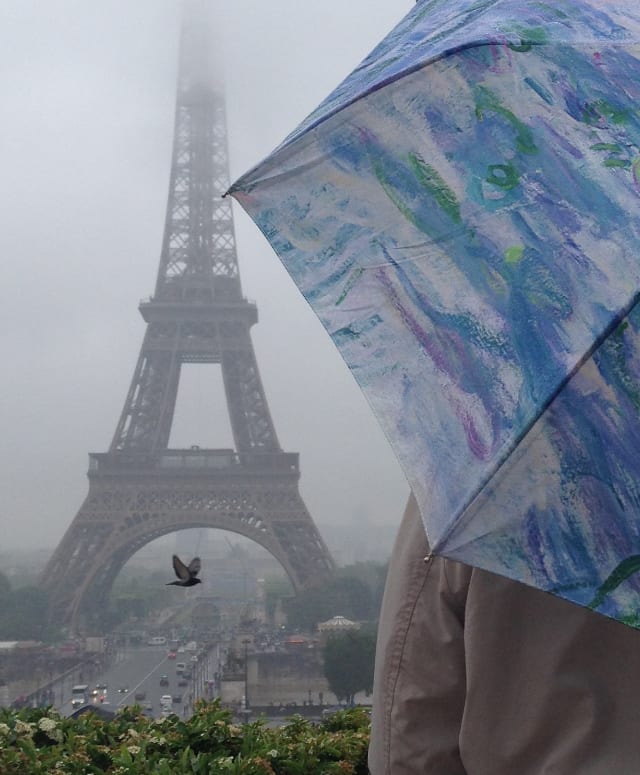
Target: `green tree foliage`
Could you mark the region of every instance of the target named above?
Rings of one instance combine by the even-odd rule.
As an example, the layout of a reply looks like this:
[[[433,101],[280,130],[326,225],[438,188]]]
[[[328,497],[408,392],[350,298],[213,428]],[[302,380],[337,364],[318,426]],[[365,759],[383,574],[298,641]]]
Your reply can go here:
[[[48,597],[46,592],[40,588],[33,586],[28,586],[5,592],[0,592],[0,640],[28,640],[49,641],[54,635],[48,624]]]
[[[296,597],[284,601],[284,608],[290,626],[305,631],[313,631],[318,623],[339,615],[357,621],[375,621],[378,617],[386,573],[386,567],[377,563],[358,563],[339,569],[330,579],[324,579],[300,591]]]
[[[383,563],[372,561],[358,562],[338,570],[338,575],[342,575],[358,578],[368,586],[372,594],[372,601],[376,612],[373,618],[377,618],[383,595],[387,572],[388,567],[388,563]]]
[[[363,630],[354,630],[344,633],[333,635],[327,641],[324,652],[324,672],[330,688],[339,700],[353,704],[355,694],[360,691],[371,692],[373,685],[373,680],[376,640],[375,631],[371,628]]]
[[[284,602],[289,626],[305,631],[313,631],[318,623],[339,615],[355,620],[367,620],[375,615],[371,592],[365,583],[355,577],[336,576],[312,585],[300,591],[296,597]]]

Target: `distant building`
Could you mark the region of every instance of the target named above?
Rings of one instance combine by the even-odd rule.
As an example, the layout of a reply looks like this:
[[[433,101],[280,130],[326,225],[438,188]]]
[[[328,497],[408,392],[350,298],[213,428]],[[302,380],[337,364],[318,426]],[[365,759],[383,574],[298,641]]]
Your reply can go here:
[[[37,670],[48,653],[48,647],[38,641],[0,641],[0,707],[11,705],[18,695],[27,694],[37,686]]]

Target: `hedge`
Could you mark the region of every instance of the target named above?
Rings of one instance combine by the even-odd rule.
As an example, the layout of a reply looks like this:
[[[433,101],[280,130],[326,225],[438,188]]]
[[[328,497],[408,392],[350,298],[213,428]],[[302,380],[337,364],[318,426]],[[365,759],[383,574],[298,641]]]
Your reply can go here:
[[[0,774],[5,775],[104,775],[308,775],[367,775],[366,757],[369,739],[369,717],[362,708],[338,711],[317,724],[294,715],[282,726],[270,728],[261,720],[241,725],[234,723],[231,713],[216,702],[198,704],[192,717],[184,721],[174,714],[162,719],[151,719],[144,715],[139,707],[127,707],[108,720],[91,712],[74,719],[62,717],[52,708],[25,709],[18,711],[0,710]]]

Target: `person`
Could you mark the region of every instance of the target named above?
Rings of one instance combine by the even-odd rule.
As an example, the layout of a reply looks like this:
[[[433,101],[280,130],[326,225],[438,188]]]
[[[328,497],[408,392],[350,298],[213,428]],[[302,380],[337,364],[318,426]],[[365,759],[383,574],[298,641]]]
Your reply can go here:
[[[429,547],[415,499],[410,496],[390,562],[379,625],[374,684],[369,764],[371,775],[635,775],[640,774],[640,632],[591,611],[506,578],[438,557],[429,557]]]

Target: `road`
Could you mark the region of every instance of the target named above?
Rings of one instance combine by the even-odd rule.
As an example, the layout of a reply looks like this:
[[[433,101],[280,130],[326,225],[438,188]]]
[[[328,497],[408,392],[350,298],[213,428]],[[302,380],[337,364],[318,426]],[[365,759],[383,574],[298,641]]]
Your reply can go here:
[[[103,674],[96,678],[94,684],[88,687],[90,693],[96,685],[106,684],[107,689],[104,693],[104,702],[88,697],[89,701],[114,711],[125,705],[140,704],[151,715],[158,718],[161,714],[160,697],[168,694],[181,699],[172,703],[172,711],[180,715],[189,715],[195,698],[206,695],[207,689],[206,682],[209,676],[209,658],[203,656],[198,663],[191,661],[189,652],[179,653],[176,659],[168,659],[166,647],[156,646],[146,646],[129,649],[122,655],[122,659]],[[176,673],[177,662],[184,662],[192,671],[192,677],[186,686],[178,686],[181,676]],[[75,710],[71,704],[70,688],[58,708],[63,715],[71,715]],[[168,680],[168,686],[160,686],[160,679],[165,674]],[[135,699],[142,691],[145,699]]]

